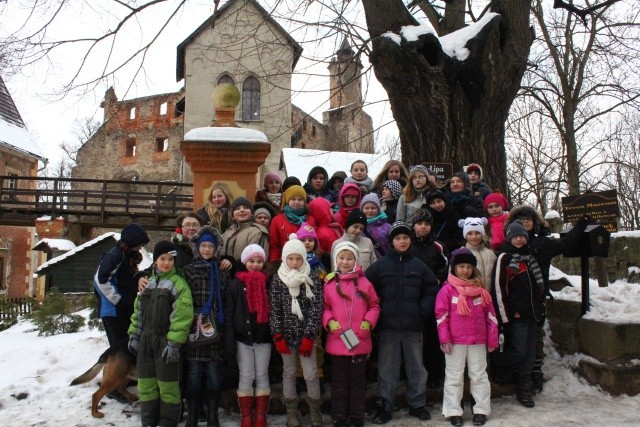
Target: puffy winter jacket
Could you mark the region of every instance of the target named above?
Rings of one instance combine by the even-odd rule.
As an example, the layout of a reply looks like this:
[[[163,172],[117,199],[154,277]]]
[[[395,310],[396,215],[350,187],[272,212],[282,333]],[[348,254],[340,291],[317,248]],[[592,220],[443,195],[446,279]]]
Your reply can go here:
[[[447,248],[442,244],[434,240],[430,233],[427,237],[419,238],[413,232],[412,237],[414,255],[428,266],[435,275],[440,285],[445,281],[448,275],[449,267],[448,269],[449,261],[448,263],[449,254]]]
[[[368,354],[372,351],[371,331],[376,326],[380,313],[379,299],[371,283],[364,277],[362,269],[358,267],[356,271],[351,273],[335,274],[324,286],[324,308],[322,322],[324,328],[328,331],[325,349],[329,354],[344,356]],[[350,327],[360,342],[356,347],[350,350],[343,343],[340,334]],[[340,329],[333,331],[329,331],[328,324],[330,320],[336,320],[340,325]],[[370,330],[364,330],[359,327],[364,319],[372,325]],[[338,294],[337,288],[338,281],[342,291],[350,299],[345,299]],[[357,289],[368,296],[368,302],[356,293]]]
[[[274,217],[270,225],[269,232],[269,261],[281,260],[282,250],[283,246],[289,239],[289,235],[292,233],[296,233],[300,227],[300,225],[294,224],[287,220],[284,213],[280,213]],[[316,223],[314,218],[308,214],[306,220],[308,224],[315,228]]]
[[[486,344],[488,348],[496,348],[498,344],[498,325],[493,304],[483,305],[477,301],[480,297],[462,297],[458,292],[449,282],[445,282],[443,286],[437,295],[436,301],[435,314],[438,327],[438,334],[441,345],[447,343],[469,345]],[[470,311],[470,316],[463,316],[458,313],[457,305],[460,298],[466,298],[467,305]]]
[[[381,312],[378,327],[384,329],[403,331],[422,331],[423,325],[423,317],[433,316],[435,299],[438,289],[437,280],[434,274],[424,263],[414,256],[411,247],[406,253],[399,253],[393,249],[385,256],[373,263],[365,273],[368,280],[373,284],[380,301]]]
[[[230,282],[227,289],[224,307],[225,317],[227,324],[225,328],[225,347],[235,350],[235,340],[250,346],[254,344],[271,343],[272,339],[268,323],[258,324],[256,320],[256,314],[249,313],[249,311],[246,294],[246,284],[234,277]]]
[[[242,252],[249,244],[257,244],[263,248],[267,256],[269,255],[269,232],[264,226],[254,223],[250,221],[240,223],[235,221],[222,235],[222,255],[232,257],[239,263]]]
[[[391,224],[387,222],[386,218],[380,218],[371,223],[367,223],[366,232],[371,238],[373,244],[377,243],[380,249],[376,249],[376,255],[378,258],[385,255],[388,251],[390,247],[389,245],[388,238],[389,232],[391,228]]]
[[[484,288],[490,290],[493,285],[493,269],[497,258],[494,252],[483,244],[475,246],[468,243],[464,246],[471,251],[477,260],[477,268],[481,275],[481,281]]]
[[[457,225],[460,218],[453,210],[450,205],[449,202],[445,201],[445,209],[442,211],[436,211],[431,208],[429,210],[433,217],[432,230],[431,232],[435,240],[443,243],[450,252],[461,247],[466,243],[462,235],[462,229]]]
[[[316,222],[316,234],[321,248],[323,252],[330,253],[333,242],[340,238],[343,234],[344,230],[338,223],[333,220],[333,216],[331,210],[331,203],[323,198],[316,198],[309,203],[309,215],[313,217]]]
[[[134,301],[137,294],[137,286],[134,280],[134,272],[131,266],[130,258],[134,256],[139,256],[139,253],[130,251],[126,252],[119,246],[115,246],[101,257],[100,262],[93,280],[93,286],[99,298],[99,313],[100,317],[118,317],[119,315],[123,318],[129,319],[133,310]]]

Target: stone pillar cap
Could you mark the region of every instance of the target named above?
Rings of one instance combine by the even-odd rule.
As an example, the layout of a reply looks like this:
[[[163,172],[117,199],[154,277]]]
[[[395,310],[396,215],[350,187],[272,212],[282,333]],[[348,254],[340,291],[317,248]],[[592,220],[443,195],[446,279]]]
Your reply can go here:
[[[184,142],[223,142],[246,143],[268,143],[268,138],[264,133],[253,129],[230,127],[202,127],[193,129],[187,132],[184,137]]]

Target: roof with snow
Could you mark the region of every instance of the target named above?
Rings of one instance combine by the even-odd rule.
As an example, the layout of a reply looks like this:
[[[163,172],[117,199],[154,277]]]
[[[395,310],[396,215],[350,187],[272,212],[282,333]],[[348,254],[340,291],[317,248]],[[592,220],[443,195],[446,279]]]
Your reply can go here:
[[[0,146],[4,146],[16,151],[44,162],[46,160],[30,136],[13,100],[2,78],[0,76]]]
[[[362,160],[368,165],[368,175],[372,180],[377,176],[382,169],[384,165],[391,157],[387,154],[370,154],[347,152],[327,151],[307,149],[289,148],[284,148],[281,155],[280,169],[286,173],[286,176],[294,176],[300,179],[301,182],[305,182],[309,172],[314,166],[320,166],[326,169],[329,176],[338,171],[345,171],[349,177],[350,168],[352,163],[357,160]]]
[[[42,238],[38,243],[32,250],[38,250],[46,252],[57,251],[64,252],[75,249],[76,245],[71,241],[66,239],[52,238]]]

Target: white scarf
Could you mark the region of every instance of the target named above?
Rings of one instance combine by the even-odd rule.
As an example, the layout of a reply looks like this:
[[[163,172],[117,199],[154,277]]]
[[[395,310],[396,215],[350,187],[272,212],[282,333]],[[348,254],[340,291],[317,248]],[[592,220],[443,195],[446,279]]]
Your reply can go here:
[[[305,295],[310,298],[315,298],[310,287],[313,286],[313,282],[310,277],[311,269],[309,263],[305,260],[300,270],[293,270],[288,267],[285,259],[282,263],[277,272],[278,276],[287,287],[292,299],[291,312],[297,316],[300,320],[304,319],[298,300],[301,286],[304,284],[306,288],[305,291]]]

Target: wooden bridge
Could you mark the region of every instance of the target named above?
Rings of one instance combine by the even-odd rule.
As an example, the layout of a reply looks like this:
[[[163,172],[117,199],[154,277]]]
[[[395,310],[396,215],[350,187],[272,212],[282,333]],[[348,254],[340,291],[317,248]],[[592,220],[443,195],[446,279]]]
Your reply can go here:
[[[20,177],[12,176],[0,176],[0,225],[15,225],[34,226],[36,218],[47,216],[52,218],[63,217],[71,224],[75,223],[84,227],[120,228],[133,221],[141,223],[147,230],[174,230],[177,215],[193,210],[192,184],[164,181],[158,182],[35,177]]]

